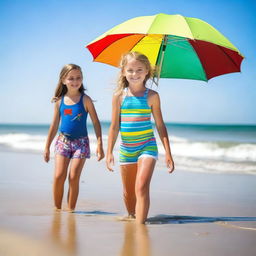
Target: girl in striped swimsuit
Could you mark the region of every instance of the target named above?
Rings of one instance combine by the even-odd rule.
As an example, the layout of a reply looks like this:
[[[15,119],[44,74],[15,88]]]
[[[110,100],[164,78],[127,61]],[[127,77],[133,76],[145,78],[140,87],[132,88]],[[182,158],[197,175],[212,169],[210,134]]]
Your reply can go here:
[[[158,155],[157,146],[150,119],[152,111],[158,132],[166,152],[166,163],[170,174],[174,169],[174,165],[171,153],[167,131],[162,118],[159,96],[157,92],[150,90],[145,86],[148,79],[152,78],[153,72],[148,58],[144,55],[137,52],[130,52],[123,56],[120,64],[121,70],[117,88],[112,101],[112,120],[109,132],[107,155],[106,159],[107,163],[107,168],[112,172],[114,163],[113,150],[120,129],[121,136],[120,155],[121,174],[123,185],[123,191],[124,201],[130,218],[136,218],[136,222],[144,224],[148,214],[150,200],[149,193],[150,182]]]

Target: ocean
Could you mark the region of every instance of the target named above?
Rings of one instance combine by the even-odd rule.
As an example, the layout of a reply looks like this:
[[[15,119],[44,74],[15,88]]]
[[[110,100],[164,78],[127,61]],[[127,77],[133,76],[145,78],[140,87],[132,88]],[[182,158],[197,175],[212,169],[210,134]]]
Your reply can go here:
[[[219,173],[256,174],[256,126],[240,125],[212,125],[186,124],[166,123],[167,128],[176,169],[189,171]],[[32,152],[38,154],[42,154],[44,149],[45,141],[48,133],[49,125],[28,124],[0,124],[0,151]],[[92,124],[88,123],[88,129],[92,154],[95,151],[96,147],[96,139]],[[101,122],[102,128],[104,148],[106,152],[108,131],[111,122]],[[157,131],[155,133],[158,143],[160,164],[164,164],[164,149],[158,136]],[[116,157],[118,160],[119,138],[114,149]],[[53,152],[53,146],[51,151]]]

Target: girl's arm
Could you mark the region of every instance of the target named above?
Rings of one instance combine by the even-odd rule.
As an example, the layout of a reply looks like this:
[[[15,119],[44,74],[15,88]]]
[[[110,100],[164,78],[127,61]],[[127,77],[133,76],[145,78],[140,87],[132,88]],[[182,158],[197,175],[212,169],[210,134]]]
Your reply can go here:
[[[89,114],[93,124],[95,133],[97,138],[97,148],[96,153],[99,161],[103,159],[105,155],[104,155],[102,139],[102,134],[101,127],[96,111],[93,103],[90,97],[86,95],[83,100],[84,100],[85,109]]]
[[[155,121],[157,130],[160,138],[164,147],[166,154],[166,163],[168,168],[168,172],[171,173],[173,172],[174,168],[174,164],[171,153],[170,145],[169,141],[168,134],[166,127],[163,120],[162,115],[160,103],[160,98],[157,92],[150,91],[149,104],[150,105],[152,109],[152,113]]]
[[[58,101],[55,103],[54,110],[53,120],[49,129],[47,138],[44,153],[44,159],[47,163],[49,161],[50,157],[50,147],[53,140],[58,130],[60,120],[60,116],[59,109],[60,101]]]
[[[113,171],[114,160],[113,151],[114,146],[119,132],[120,124],[120,104],[121,106],[120,100],[121,96],[117,95],[114,95],[112,101],[112,117],[111,124],[109,129],[108,140],[108,144],[106,161],[107,167],[109,171]]]

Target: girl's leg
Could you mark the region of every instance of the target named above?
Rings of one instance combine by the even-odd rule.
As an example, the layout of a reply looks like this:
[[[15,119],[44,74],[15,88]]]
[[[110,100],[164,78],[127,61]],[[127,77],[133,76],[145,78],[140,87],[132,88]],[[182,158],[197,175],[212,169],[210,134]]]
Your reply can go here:
[[[136,208],[136,222],[141,224],[145,224],[144,223],[147,217],[150,203],[150,193],[149,195],[150,183],[151,179],[155,165],[156,160],[154,158],[148,157],[141,157],[138,162],[138,167],[136,180],[135,189],[137,201]]]
[[[73,211],[75,208],[78,196],[79,190],[79,186],[80,176],[86,159],[73,158],[72,161],[69,174],[69,183],[68,200],[68,204],[69,210]]]
[[[133,216],[135,215],[136,199],[135,188],[135,184],[137,172],[137,164],[129,164],[125,165],[120,165],[122,179],[123,187],[123,196],[126,207],[127,208],[128,214]]]
[[[64,184],[66,179],[68,166],[70,161],[70,159],[58,154],[56,154],[55,157],[55,170],[53,186],[53,192],[54,202],[56,209],[61,209],[63,195],[64,189]]]

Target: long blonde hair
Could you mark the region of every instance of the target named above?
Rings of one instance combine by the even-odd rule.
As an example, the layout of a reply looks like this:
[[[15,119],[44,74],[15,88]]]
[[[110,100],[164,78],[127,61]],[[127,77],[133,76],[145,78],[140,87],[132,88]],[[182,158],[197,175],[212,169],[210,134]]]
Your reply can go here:
[[[123,55],[122,55],[120,63],[120,71],[117,82],[117,86],[115,90],[115,94],[120,95],[121,95],[122,91],[129,86],[129,84],[126,78],[123,74],[124,69],[127,64],[129,59],[131,59],[131,58],[136,60],[139,61],[145,65],[147,70],[148,70],[148,74],[146,76],[144,81],[143,82],[145,86],[146,84],[146,82],[150,79],[152,79],[153,82],[155,82],[154,79],[155,70],[151,65],[148,59],[145,55],[138,52],[129,52]]]
[[[54,97],[52,98],[51,102],[55,102],[67,93],[67,88],[65,84],[63,84],[63,81],[66,77],[70,71],[75,70],[79,70],[82,76],[83,76],[82,72],[81,67],[75,64],[66,64],[62,69],[59,76],[59,80],[56,88],[55,91]],[[85,89],[82,82],[81,88],[80,86],[79,91],[82,95],[84,93]]]

